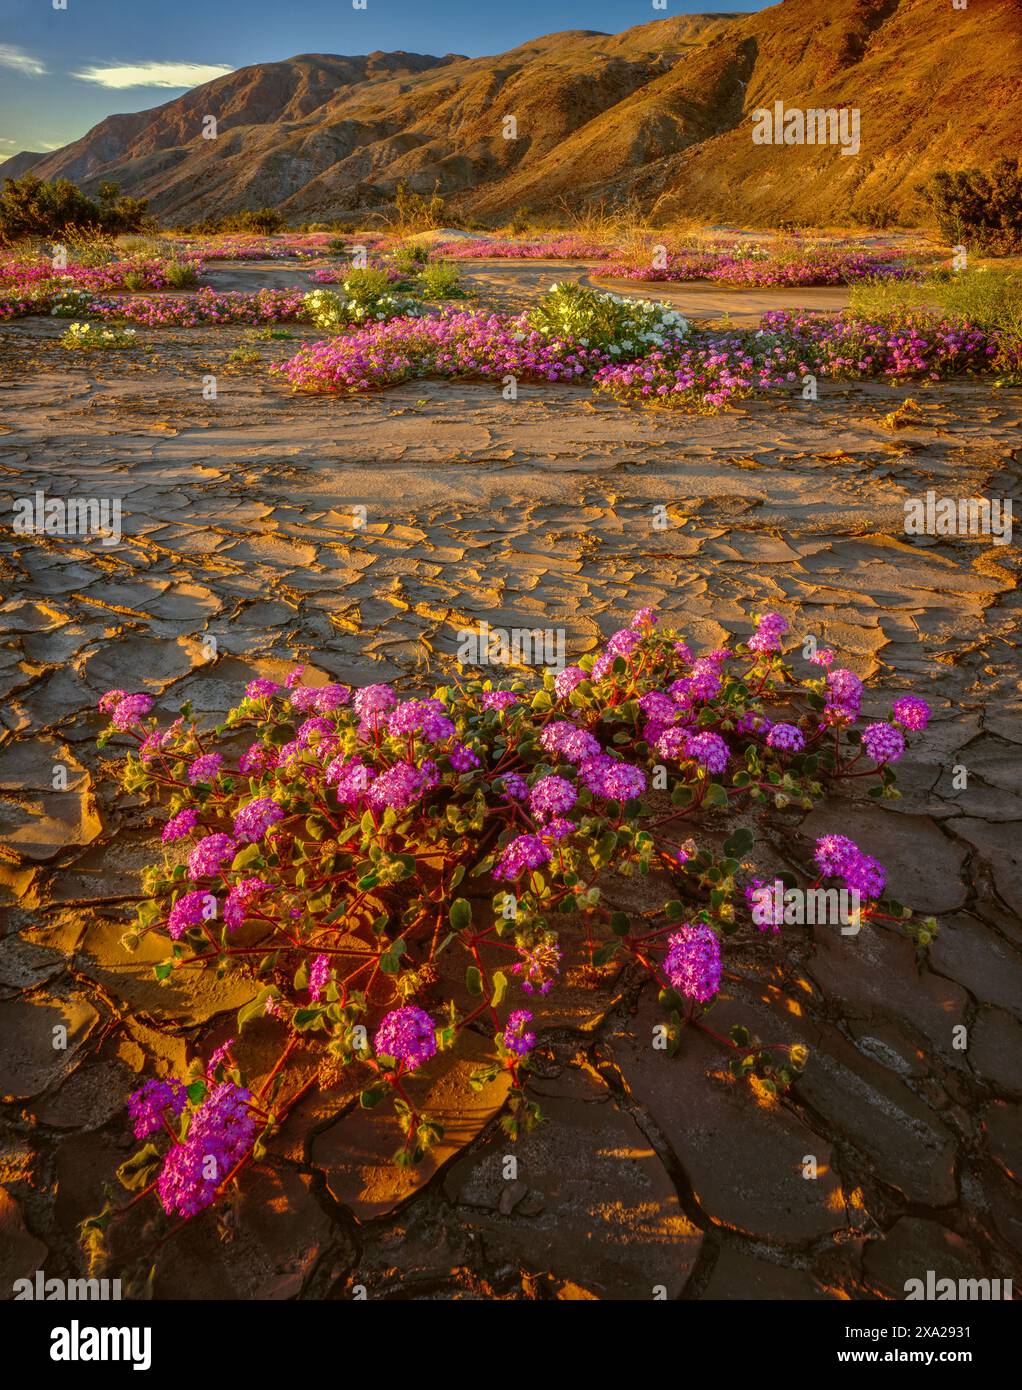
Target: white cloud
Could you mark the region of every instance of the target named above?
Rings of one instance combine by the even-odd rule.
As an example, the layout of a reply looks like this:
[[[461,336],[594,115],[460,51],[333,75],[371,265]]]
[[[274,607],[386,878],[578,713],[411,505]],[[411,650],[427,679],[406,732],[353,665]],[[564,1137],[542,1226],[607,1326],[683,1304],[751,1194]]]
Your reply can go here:
[[[0,67],[8,68],[24,76],[36,77],[45,75],[47,70],[41,62],[19,48],[12,45],[0,44]]]
[[[17,143],[13,140],[2,137],[0,137],[0,146],[10,148],[14,148]]]
[[[213,80],[234,71],[230,66],[189,63],[149,62],[123,65],[99,65],[88,67],[71,75],[76,78],[113,89],[123,89],[135,87],[150,87],[188,89]]]

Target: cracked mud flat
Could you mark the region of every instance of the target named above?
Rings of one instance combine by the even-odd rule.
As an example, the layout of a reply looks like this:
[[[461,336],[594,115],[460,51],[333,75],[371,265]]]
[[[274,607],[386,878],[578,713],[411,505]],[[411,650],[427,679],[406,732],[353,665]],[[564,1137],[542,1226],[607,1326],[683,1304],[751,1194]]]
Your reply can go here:
[[[205,1217],[165,1249],[157,1297],[347,1297],[358,1282],[374,1297],[559,1298],[766,1298],[903,1297],[904,1281],[932,1268],[949,1277],[1019,1277],[1022,1246],[1022,792],[1017,549],[980,539],[905,540],[903,501],[926,494],[1016,498],[1022,399],[975,385],[821,388],[820,402],[765,400],[711,419],[622,409],[578,387],[523,387],[512,404],[494,386],[419,382],[367,399],[292,398],[264,369],[300,341],[261,343],[259,367],[225,362],[245,330],[138,330],[153,352],[71,359],[57,346],[61,321],[29,320],[0,329],[0,546],[0,901],[4,923],[0,947],[0,1288],[38,1268],[66,1277],[78,1271],[74,1225],[100,1207],[102,1185],[135,1147],[122,1108],[128,1091],[232,1034],[234,1012],[254,991],[244,980],[175,976],[173,988],[157,988],[145,952],[127,957],[118,944],[160,829],[148,812],[117,797],[95,744],[97,696],[111,686],[148,690],[169,715],[188,697],[211,725],[254,674],[278,676],[298,658],[342,681],[429,681],[447,669],[464,626],[564,627],[568,653],[580,656],[644,605],[656,605],[700,647],[751,629],[755,611],[774,607],[873,682],[869,714],[911,688],[933,704],[935,720],[898,767],[903,799],[884,808],[848,795],[764,828],[780,863],[803,863],[811,836],[840,829],[887,864],[894,896],[940,918],[940,935],[922,964],[908,941],[869,928],[855,939],[797,927],[738,954],[712,1021],[808,1044],[812,1059],[791,1096],[767,1108],[734,1089],[713,1046],[694,1035],[674,1060],[649,1047],[657,1003],[626,974],[594,988],[573,977],[545,1002],[535,1091],[548,1122],[518,1146],[519,1182],[501,1179],[500,1088],[470,1093],[463,1060],[437,1057],[425,1080],[449,1130],[439,1155],[416,1179],[388,1165],[395,1137],[346,1090],[325,1084],[288,1119],[263,1170],[246,1179],[236,1238],[224,1244]],[[123,542],[15,536],[7,524],[12,498],[45,493],[123,499]],[[465,266],[485,302],[511,308],[546,287],[552,266]],[[210,271],[219,288],[306,282],[307,271],[276,265]],[[908,395],[922,408],[915,424],[892,432],[882,421]],[[202,375],[217,373],[219,401],[202,401]],[[54,763],[68,768],[68,791],[51,790]],[[64,1052],[50,1046],[55,1024],[69,1030]],[[954,789],[954,766],[968,768],[967,790]],[[808,1154],[818,1161],[817,1181],[801,1177]],[[721,312],[702,288],[701,313]]]

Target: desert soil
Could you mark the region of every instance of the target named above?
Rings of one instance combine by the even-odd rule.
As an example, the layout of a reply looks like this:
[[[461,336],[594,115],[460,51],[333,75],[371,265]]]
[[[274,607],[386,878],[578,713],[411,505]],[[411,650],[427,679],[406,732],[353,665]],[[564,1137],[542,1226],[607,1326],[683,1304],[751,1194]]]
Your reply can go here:
[[[518,1147],[519,1180],[503,1181],[498,1089],[473,1095],[463,1064],[439,1058],[428,1105],[449,1127],[437,1161],[412,1179],[389,1166],[395,1136],[334,1077],[286,1125],[263,1172],[247,1181],[233,1240],[221,1239],[208,1216],[165,1248],[155,1289],[159,1297],[347,1297],[358,1282],[374,1297],[616,1297],[757,1298],[904,1297],[904,1281],[934,1269],[954,1277],[1018,1276],[1022,1231],[1022,901],[1017,549],[978,538],[905,538],[903,501],[924,495],[1011,497],[1017,490],[1021,399],[976,385],[821,387],[819,401],[767,400],[711,418],[640,412],[595,399],[587,388],[522,386],[514,403],[490,385],[419,382],[364,399],[295,398],[264,369],[298,342],[258,342],[259,366],[226,362],[245,330],[138,330],[152,351],[74,359],[58,347],[61,321],[30,319],[0,329],[2,505],[33,494],[123,498],[123,542],[2,534],[0,541],[0,834],[1,1203],[0,1290],[26,1271],[75,1272],[75,1224],[102,1204],[102,1186],[135,1147],[122,1110],[130,1089],[229,1036],[251,985],[177,975],[171,988],[156,987],[149,954],[127,956],[119,946],[145,863],[158,858],[156,818],[116,794],[94,705],[107,687],[149,690],[169,715],[187,698],[213,724],[254,674],[280,676],[296,658],[341,681],[429,681],[447,668],[463,626],[564,627],[571,660],[649,603],[707,647],[774,607],[875,683],[868,708],[882,718],[892,695],[915,690],[934,705],[935,721],[901,764],[902,801],[881,806],[846,797],[764,827],[780,863],[804,864],[810,836],[838,829],[886,863],[894,896],[940,918],[940,934],[927,957],[885,930],[792,929],[735,957],[714,1027],[749,1021],[762,1036],[807,1042],[813,1057],[793,1094],[768,1108],[735,1091],[710,1045],[693,1038],[673,1060],[649,1046],[657,1003],[628,976],[552,994],[540,1019],[549,1053],[535,1086],[548,1123]],[[483,303],[512,308],[578,268],[492,263],[464,266]],[[670,296],[696,317],[759,315],[766,295],[680,286]],[[277,265],[214,268],[208,282],[227,288],[307,283],[308,271]],[[768,297],[831,308],[836,296],[819,290]],[[919,405],[903,429],[884,422],[908,395]],[[68,791],[51,790],[55,763],[70,769]],[[219,398],[204,402],[201,379],[215,372]],[[68,1026],[67,1049],[51,1045],[57,1024]]]

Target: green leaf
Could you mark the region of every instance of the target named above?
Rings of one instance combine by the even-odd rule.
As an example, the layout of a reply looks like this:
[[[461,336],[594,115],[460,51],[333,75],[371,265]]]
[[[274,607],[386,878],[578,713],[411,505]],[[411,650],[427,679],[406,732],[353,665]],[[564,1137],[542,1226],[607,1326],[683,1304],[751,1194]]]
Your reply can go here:
[[[158,981],[166,981],[170,976],[173,969],[173,962],[164,962],[154,966],[154,972]]]
[[[597,846],[597,853],[600,859],[604,862],[608,862],[613,854],[618,842],[618,834],[613,830],[608,830],[601,837]]]
[[[728,805],[728,798],[726,790],[721,784],[715,783],[710,783],[704,797],[703,804],[708,807],[724,807]]]
[[[150,1142],[119,1166],[116,1171],[116,1175],[123,1186],[129,1190],[140,1190],[147,1186],[155,1177],[162,1164],[162,1156],[156,1145]]]
[[[612,931],[618,936],[626,936],[630,928],[630,918],[626,912],[616,911],[611,914],[610,925]]]
[[[359,1099],[361,1108],[367,1109],[372,1109],[383,1099],[386,1092],[386,1086],[382,1084],[377,1084],[367,1088],[361,1092]]]
[[[469,965],[466,971],[466,986],[469,992],[474,995],[482,995],[483,991],[483,980],[481,972],[475,965]]]
[[[207,1093],[207,1087],[204,1080],[199,1079],[186,1086],[186,1093],[191,1104],[197,1105],[203,1101]]]
[[[293,1026],[298,1032],[315,1031],[325,1026],[324,1009],[319,1007],[310,1007],[296,1010],[293,1019]]]
[[[261,860],[262,855],[260,847],[256,842],[247,845],[236,854],[232,862],[232,871],[242,871],[252,866]]]
[[[237,1028],[240,1033],[246,1024],[264,1015],[267,999],[280,997],[278,988],[270,986],[263,989],[247,1004],[237,1011]]]
[[[452,928],[456,931],[463,931],[471,925],[473,916],[471,904],[465,899],[459,898],[454,901],[449,911],[449,920]]]
[[[740,860],[743,856],[751,850],[755,842],[755,837],[753,831],[746,827],[739,827],[724,843],[723,848],[726,854]]]

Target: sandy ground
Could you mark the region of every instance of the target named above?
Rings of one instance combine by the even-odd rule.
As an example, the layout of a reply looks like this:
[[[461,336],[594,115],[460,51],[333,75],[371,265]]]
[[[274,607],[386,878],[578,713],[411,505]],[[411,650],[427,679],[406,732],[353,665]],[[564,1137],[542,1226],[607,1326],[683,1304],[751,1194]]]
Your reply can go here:
[[[587,651],[643,604],[656,604],[701,646],[750,630],[755,612],[775,607],[877,685],[872,711],[911,688],[932,702],[936,720],[902,765],[903,800],[884,808],[846,798],[765,830],[781,861],[804,862],[809,836],[840,829],[886,862],[894,895],[941,920],[928,959],[883,931],[846,939],[808,928],[740,955],[717,1018],[808,1043],[814,1057],[792,1096],[768,1112],[739,1098],[719,1074],[719,1056],[693,1045],[669,1063],[647,1047],[653,1005],[625,981],[603,991],[569,990],[542,1015],[555,1055],[536,1089],[549,1121],[520,1151],[523,1189],[509,1206],[497,1174],[504,1146],[491,1122],[499,1102],[437,1076],[452,1116],[441,1164],[408,1183],[385,1164],[394,1141],[329,1084],[288,1126],[242,1203],[242,1238],[223,1245],[207,1220],[169,1247],[156,1286],[161,1296],[340,1296],[354,1279],[381,1296],[650,1297],[653,1284],[684,1298],[894,1296],[928,1269],[1017,1278],[1022,1237],[1022,902],[1017,550],[981,539],[905,539],[903,501],[924,495],[1016,497],[1022,400],[973,385],[841,388],[822,383],[819,402],[776,398],[711,418],[644,413],[596,401],[585,388],[524,387],[512,403],[491,386],[422,382],[359,401],[291,397],[264,369],[297,342],[260,342],[257,367],[226,362],[245,330],[139,330],[152,352],[71,361],[58,347],[59,321],[29,320],[0,328],[0,487],[3,512],[31,493],[122,498],[125,536],[119,547],[57,537],[0,536],[0,834],[4,935],[0,942],[0,1180],[6,1193],[4,1269],[74,1269],[73,1224],[100,1206],[102,1185],[133,1148],[121,1107],[137,1080],[225,1037],[250,985],[200,980],[165,991],[117,943],[159,830],[151,816],[117,798],[94,745],[96,697],[109,686],[149,689],[169,714],[189,697],[212,723],[254,673],[278,675],[297,658],[342,680],[424,680],[446,669],[457,629],[476,624],[564,627],[570,654]],[[554,266],[465,265],[482,302],[514,308],[545,288]],[[694,314],[758,315],[764,294],[677,287],[676,301]],[[209,281],[225,288],[304,283],[309,271],[277,265],[212,269]],[[908,395],[921,407],[915,425],[892,432],[883,420]],[[71,768],[69,791],[52,791],[53,763]],[[67,1023],[70,1049],[53,1051],[51,1028]],[[203,402],[202,377],[217,374],[218,401]],[[802,1179],[804,1155],[818,1156],[820,1179]],[[955,790],[953,768],[968,769],[967,789]]]

